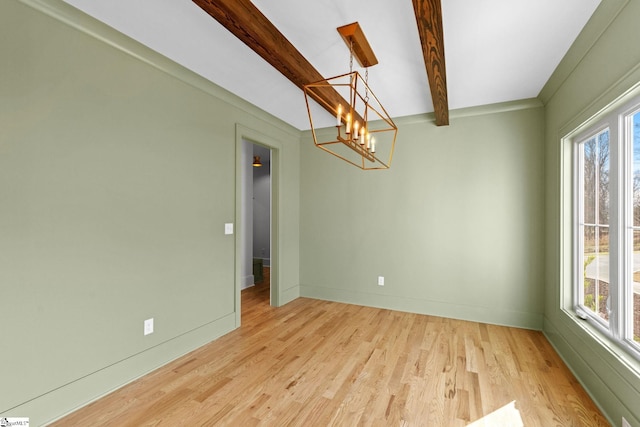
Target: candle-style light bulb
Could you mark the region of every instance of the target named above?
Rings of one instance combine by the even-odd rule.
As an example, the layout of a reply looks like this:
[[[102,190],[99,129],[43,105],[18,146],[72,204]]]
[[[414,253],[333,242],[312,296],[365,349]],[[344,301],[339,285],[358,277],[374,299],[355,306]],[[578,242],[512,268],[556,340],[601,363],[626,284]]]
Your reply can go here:
[[[346,117],[346,132],[347,134],[351,133],[351,115],[349,112]]]
[[[357,121],[355,121],[354,126],[354,139],[356,139],[356,141],[359,137],[359,122]]]
[[[337,111],[337,115],[336,120],[337,118],[336,125],[336,126],[340,127],[342,123],[342,105],[340,104],[339,103]]]
[[[371,138],[370,147],[370,149],[371,153],[375,153],[376,151],[375,138]]]
[[[361,145],[364,145],[368,137],[369,139],[370,135],[371,134],[368,134],[365,127],[363,127],[361,131],[362,137],[363,138],[359,141]]]

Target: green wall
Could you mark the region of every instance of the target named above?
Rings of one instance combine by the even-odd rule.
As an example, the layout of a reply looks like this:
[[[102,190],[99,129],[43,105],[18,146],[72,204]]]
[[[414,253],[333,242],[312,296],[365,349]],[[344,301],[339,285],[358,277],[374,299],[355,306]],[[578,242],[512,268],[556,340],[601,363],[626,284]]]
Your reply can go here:
[[[239,326],[237,245],[239,235],[224,235],[224,223],[237,221],[241,207],[236,206],[237,141],[243,137],[271,144],[277,149],[279,245],[279,302],[284,303],[298,295],[299,132],[287,125],[57,0],[0,1],[0,283],[2,351],[0,355],[0,416],[29,416],[33,425],[41,425]],[[143,319],[155,318],[155,334],[143,336]]]
[[[425,115],[398,119],[399,133],[391,169],[384,171],[362,171],[314,147],[310,133],[304,135],[301,149],[303,169],[301,175],[301,295],[442,316],[541,329],[543,308],[544,181],[543,154],[544,110],[538,100],[452,111],[450,127],[437,127]],[[385,276],[385,286],[377,286],[377,276]]]
[[[621,355],[612,343],[579,320],[572,314],[570,284],[572,279],[571,268],[571,143],[561,141],[563,137],[638,84],[640,80],[640,27],[637,20],[640,15],[640,2],[635,0],[604,0],[594,15],[541,93],[545,106],[546,234],[546,277],[544,332],[563,358],[614,425],[620,425],[622,415],[633,425],[640,425],[640,362]],[[640,93],[636,86],[635,93]]]

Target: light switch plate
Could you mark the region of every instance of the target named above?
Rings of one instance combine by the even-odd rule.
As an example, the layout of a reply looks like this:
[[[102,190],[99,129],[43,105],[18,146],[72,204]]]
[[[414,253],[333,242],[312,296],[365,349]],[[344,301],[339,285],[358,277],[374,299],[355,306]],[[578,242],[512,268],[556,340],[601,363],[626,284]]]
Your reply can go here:
[[[382,276],[378,276],[378,285],[380,286],[384,286],[384,277]]]
[[[231,235],[234,233],[233,228],[234,223],[225,223],[225,235]]]

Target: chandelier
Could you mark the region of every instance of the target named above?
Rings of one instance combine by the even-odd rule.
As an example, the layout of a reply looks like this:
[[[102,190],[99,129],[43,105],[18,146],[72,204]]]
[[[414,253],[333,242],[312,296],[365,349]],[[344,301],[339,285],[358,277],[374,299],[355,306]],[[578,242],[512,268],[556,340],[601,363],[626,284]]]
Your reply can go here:
[[[397,127],[384,108],[368,86],[368,68],[378,63],[358,23],[357,22],[337,28],[350,51],[349,73],[305,85],[304,90],[313,139],[316,146],[345,161],[364,170],[388,169],[391,164],[397,133]],[[336,119],[335,129],[315,129],[312,114],[308,98],[314,99],[326,110],[332,112]],[[353,71],[353,56],[365,70],[364,80],[358,71]]]

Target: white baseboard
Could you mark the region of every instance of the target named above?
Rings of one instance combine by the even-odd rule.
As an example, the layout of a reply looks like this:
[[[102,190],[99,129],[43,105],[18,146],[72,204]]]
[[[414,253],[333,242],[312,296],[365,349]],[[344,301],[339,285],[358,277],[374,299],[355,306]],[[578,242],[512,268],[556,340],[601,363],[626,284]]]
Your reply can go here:
[[[235,327],[235,313],[223,317],[136,354],[42,395],[11,409],[11,414],[2,414],[0,417],[26,414],[30,419],[31,425],[38,426],[44,426],[108,394],[170,362],[232,331]]]
[[[497,309],[493,307],[470,306],[412,298],[343,289],[300,285],[300,296],[305,297],[394,310],[485,323],[537,330],[541,330],[543,325],[542,314],[505,309]]]

